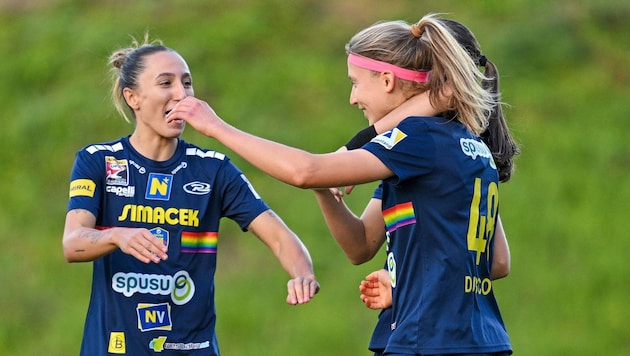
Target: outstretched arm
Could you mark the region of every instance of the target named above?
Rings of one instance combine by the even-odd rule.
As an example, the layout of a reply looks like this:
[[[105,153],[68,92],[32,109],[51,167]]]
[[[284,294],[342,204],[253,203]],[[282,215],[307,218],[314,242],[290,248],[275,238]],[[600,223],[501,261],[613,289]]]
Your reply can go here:
[[[287,284],[288,295],[286,299],[287,303],[293,305],[307,303],[319,290],[319,285],[314,274],[312,262],[308,251],[301,241],[284,223],[273,211],[267,210],[254,219],[248,227],[248,229],[269,247],[291,278]]]
[[[91,212],[81,209],[75,209],[67,212],[62,244],[65,258],[68,262],[83,262],[92,261],[119,248],[125,253],[130,255],[145,263],[153,262],[157,263],[161,260],[167,260],[167,249],[163,242],[145,229],[139,228],[112,228],[104,230],[95,229],[96,218]]]
[[[360,150],[323,154],[314,154],[252,135],[233,127],[221,120],[207,103],[193,97],[188,97],[178,103],[168,115],[169,122],[175,119],[183,119],[201,133],[207,136],[215,138],[231,150],[267,174],[285,183],[302,188],[327,188],[371,182],[381,180],[389,177],[393,174],[381,161],[368,151]]]

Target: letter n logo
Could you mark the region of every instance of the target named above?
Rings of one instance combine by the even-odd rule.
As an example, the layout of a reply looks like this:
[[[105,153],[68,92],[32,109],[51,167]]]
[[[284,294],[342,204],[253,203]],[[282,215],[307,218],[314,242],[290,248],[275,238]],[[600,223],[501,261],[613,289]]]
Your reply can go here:
[[[148,178],[147,187],[145,195],[145,199],[156,200],[161,200],[168,201],[170,197],[173,176],[169,174],[150,173]]]

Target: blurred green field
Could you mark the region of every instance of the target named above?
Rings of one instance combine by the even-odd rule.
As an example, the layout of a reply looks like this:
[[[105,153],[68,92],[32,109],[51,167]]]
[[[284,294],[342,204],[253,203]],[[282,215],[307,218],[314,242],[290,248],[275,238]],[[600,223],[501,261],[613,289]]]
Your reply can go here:
[[[255,134],[315,152],[333,151],[367,123],[360,112],[348,104],[350,84],[346,76],[344,44],[355,32],[379,20],[402,19],[414,22],[427,12],[439,12],[467,24],[476,34],[487,57],[497,64],[501,74],[503,99],[512,106],[505,113],[522,150],[513,180],[501,187],[502,215],[512,251],[512,273],[495,287],[516,355],[630,355],[630,283],[630,267],[627,256],[630,246],[630,150],[627,137],[630,129],[630,2],[618,0],[551,1],[411,1],[344,0],[132,1],[0,0],[0,158],[5,168],[0,173],[0,355],[77,355],[90,291],[91,264],[66,264],[62,256],[61,239],[67,199],[68,178],[75,152],[84,145],[129,134],[133,130],[115,112],[109,100],[108,54],[148,31],[185,56],[193,73],[196,96],[207,99],[223,118]],[[188,129],[184,139],[228,153],[274,210],[298,233],[310,249],[322,291],[309,305],[293,307],[284,304],[286,276],[269,251],[250,234],[243,234],[234,223],[226,220],[222,227],[217,279],[218,333],[224,355],[368,355],[367,345],[377,313],[364,308],[358,297],[358,285],[363,276],[382,265],[384,255],[365,265],[351,266],[326,229],[312,193],[282,184],[264,175],[220,145]],[[373,185],[358,187],[347,200],[358,214],[370,196]]]

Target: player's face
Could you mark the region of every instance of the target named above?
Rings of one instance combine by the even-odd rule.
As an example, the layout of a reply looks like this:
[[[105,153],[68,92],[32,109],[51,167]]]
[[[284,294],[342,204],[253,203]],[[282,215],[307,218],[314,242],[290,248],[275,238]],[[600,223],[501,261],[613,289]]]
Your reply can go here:
[[[184,59],[176,52],[162,51],[144,57],[144,70],[138,77],[138,87],[134,90],[135,110],[137,125],[136,130],[146,130],[154,132],[160,136],[168,138],[180,137],[186,124],[183,120],[174,120],[167,124],[166,117],[167,113],[174,107],[176,103],[188,96],[194,95],[190,71]]]
[[[350,95],[350,104],[355,105],[362,111],[370,124],[373,124],[384,116],[390,111],[394,109],[396,105],[391,102],[392,95],[386,86],[381,75],[375,75],[373,71],[350,64],[348,64],[348,75],[352,83],[352,87]]]

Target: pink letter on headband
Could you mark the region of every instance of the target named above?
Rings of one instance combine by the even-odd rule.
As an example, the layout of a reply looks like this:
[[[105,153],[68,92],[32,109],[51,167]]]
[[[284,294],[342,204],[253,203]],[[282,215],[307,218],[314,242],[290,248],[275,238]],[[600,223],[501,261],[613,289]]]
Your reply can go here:
[[[403,79],[423,83],[428,81],[430,72],[426,71],[416,71],[399,67],[390,63],[383,62],[351,53],[348,55],[348,63],[352,64],[359,67],[379,72],[390,71],[397,77]]]

